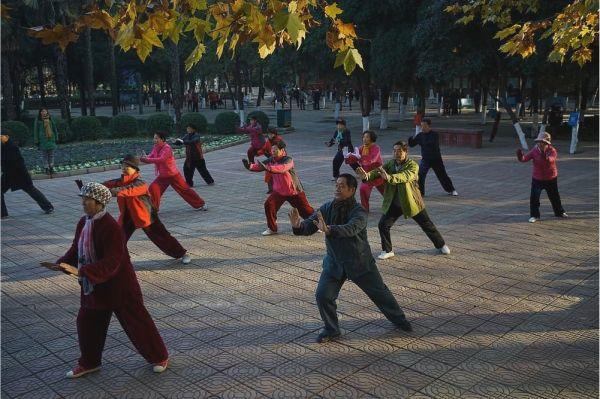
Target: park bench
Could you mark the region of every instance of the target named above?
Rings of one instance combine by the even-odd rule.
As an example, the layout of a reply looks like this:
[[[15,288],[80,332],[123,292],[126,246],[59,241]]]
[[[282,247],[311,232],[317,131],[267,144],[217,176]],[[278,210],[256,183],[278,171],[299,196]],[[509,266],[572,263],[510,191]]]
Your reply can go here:
[[[441,145],[448,146],[455,146],[479,148],[482,148],[482,142],[483,130],[479,129],[478,130],[472,129],[459,129],[441,128],[437,128],[434,130],[438,133]]]

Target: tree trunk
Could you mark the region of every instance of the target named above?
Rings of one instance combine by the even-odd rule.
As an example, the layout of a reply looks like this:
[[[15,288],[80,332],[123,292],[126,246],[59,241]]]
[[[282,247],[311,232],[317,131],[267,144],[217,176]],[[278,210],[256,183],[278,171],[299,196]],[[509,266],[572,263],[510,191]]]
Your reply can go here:
[[[10,68],[7,55],[3,55],[1,58],[1,63],[2,67],[1,71],[2,85],[2,94],[4,101],[4,105],[6,112],[6,116],[8,120],[15,120],[18,118],[17,105],[15,99],[12,79],[10,75]]]
[[[167,43],[167,48],[170,60],[171,72],[171,88],[172,102],[175,112],[175,120],[176,124],[179,124],[181,119],[182,97],[182,92],[180,76],[180,59],[178,45],[169,39]]]
[[[509,116],[510,117],[520,142],[523,149],[525,150],[529,149],[521,126],[518,120],[517,116],[510,105],[508,105],[507,98],[495,97],[497,103],[501,104],[506,111]]]
[[[236,94],[236,107],[239,112],[240,122],[241,126],[245,122],[244,107],[244,95],[242,89],[243,85],[241,73],[241,67],[240,63],[239,54],[235,54],[234,71],[235,86]]]
[[[533,116],[532,121],[531,135],[533,138],[537,137],[539,128],[539,88],[538,79],[534,76],[532,79],[532,87],[530,103],[531,111]]]
[[[356,75],[358,81],[360,96],[360,102],[361,112],[363,124],[363,131],[370,130],[370,122],[369,118],[372,107],[372,97],[371,92],[370,81],[368,72],[363,70],[359,70]]]
[[[489,83],[488,81],[488,86],[484,87],[482,87],[480,91],[481,99],[481,124],[484,125],[486,124],[487,113],[488,97],[488,89]]]
[[[53,45],[53,49],[55,61],[54,69],[55,83],[57,92],[57,96],[62,118],[66,120],[71,120],[69,101],[68,88],[67,59],[65,53],[63,53],[57,45]],[[48,21],[51,26],[55,26],[58,13],[62,23],[66,26],[66,20],[62,14],[60,8],[55,10],[53,2],[48,2],[49,6],[49,16]],[[58,1],[55,6],[60,7],[60,3]]]
[[[91,116],[95,116],[95,95],[94,72],[93,57],[91,41],[91,28],[85,28],[84,31],[85,59],[84,63],[85,67],[84,71],[85,87],[89,108],[89,112]]]
[[[46,102],[45,99],[46,95],[45,90],[45,81],[43,71],[43,66],[41,60],[38,60],[38,62],[36,66],[37,72],[37,82],[39,89],[39,93],[42,106],[46,106]]]
[[[119,113],[119,97],[118,80],[116,68],[116,61],[114,43],[113,39],[107,35],[108,39],[109,55],[109,62],[110,78],[112,111],[112,115],[115,116]]]
[[[80,84],[78,85],[80,97],[80,105],[81,115],[83,116],[87,116],[87,99],[85,87],[84,82],[80,81]]]
[[[138,94],[137,98],[138,102],[138,114],[141,115],[143,114],[144,106],[143,90],[142,77],[140,72],[136,73],[136,78],[138,85]]]
[[[380,129],[388,129],[388,123],[389,105],[390,87],[386,85],[381,87],[380,106],[381,110],[380,117]]]
[[[264,98],[265,89],[264,86],[264,67],[261,61],[259,69],[259,89],[257,98],[257,102],[256,106],[260,108],[261,102]]]

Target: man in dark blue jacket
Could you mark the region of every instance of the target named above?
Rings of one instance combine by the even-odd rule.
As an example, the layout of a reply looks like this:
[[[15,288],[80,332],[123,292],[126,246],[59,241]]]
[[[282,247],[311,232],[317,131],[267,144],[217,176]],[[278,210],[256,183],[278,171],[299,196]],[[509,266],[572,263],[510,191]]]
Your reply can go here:
[[[411,325],[391,292],[382,280],[371,252],[367,237],[367,213],[354,197],[358,183],[355,177],[349,174],[341,174],[337,180],[334,200],[326,203],[310,217],[303,221],[295,207],[290,211],[289,216],[295,235],[311,235],[320,230],[325,234],[327,251],[323,263],[323,269],[316,292],[316,299],[320,314],[325,326],[317,338],[317,342],[327,342],[341,335],[336,311],[336,300],[340,290],[346,279],[350,279],[360,287],[378,307],[387,318],[399,328],[405,331],[412,331]]]
[[[425,194],[425,182],[426,176],[430,168],[433,169],[444,190],[450,195],[459,196],[453,185],[453,184],[446,171],[442,158],[439,145],[439,137],[437,133],[431,129],[431,119],[423,119],[421,123],[421,132],[408,139],[408,143],[411,148],[417,145],[421,145],[421,154],[422,158],[419,167],[419,188],[423,197]]]

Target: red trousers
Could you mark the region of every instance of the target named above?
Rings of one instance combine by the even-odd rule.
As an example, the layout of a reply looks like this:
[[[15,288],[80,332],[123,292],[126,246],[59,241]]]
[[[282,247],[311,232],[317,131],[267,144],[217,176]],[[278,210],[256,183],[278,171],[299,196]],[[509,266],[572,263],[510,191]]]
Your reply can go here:
[[[305,193],[301,192],[292,196],[283,196],[273,191],[267,198],[264,205],[268,228],[273,231],[277,231],[277,213],[280,208],[286,201],[295,208],[298,209],[300,215],[305,219],[312,215],[314,211],[308,202]]]
[[[257,149],[252,146],[250,146],[247,151],[247,154],[248,160],[250,163],[254,163],[254,158],[257,156],[263,155],[265,154],[264,147],[262,148]]]
[[[366,211],[369,212],[369,201],[371,193],[373,188],[376,188],[383,196],[384,192],[384,189],[385,185],[383,184],[377,185],[379,186],[374,186],[367,183],[363,182],[360,187],[360,194],[361,204]]]
[[[153,181],[149,187],[149,191],[151,199],[156,210],[159,209],[161,198],[166,189],[170,186],[189,204],[194,208],[197,209],[204,206],[205,202],[186,182],[181,174],[177,173],[176,175],[165,177],[159,176]]]
[[[168,231],[160,220],[157,217],[152,224],[142,229],[147,236],[161,251],[167,255],[177,259],[182,257],[185,255],[186,251],[181,245]],[[126,240],[128,241],[136,229],[136,228],[131,219],[125,218],[122,226]]]
[[[148,362],[153,364],[162,362],[168,358],[168,353],[163,341],[152,319],[141,300],[133,303],[129,303],[118,309],[108,310],[93,309],[81,307],[77,317],[77,329],[81,356],[78,363],[85,368],[94,368],[101,365],[102,355],[108,328],[113,312],[129,338],[137,350],[144,358]]]

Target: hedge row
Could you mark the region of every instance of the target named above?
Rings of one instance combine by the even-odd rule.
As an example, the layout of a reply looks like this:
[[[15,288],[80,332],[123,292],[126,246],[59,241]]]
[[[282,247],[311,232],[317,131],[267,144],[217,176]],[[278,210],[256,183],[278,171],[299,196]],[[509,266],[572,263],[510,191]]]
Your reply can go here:
[[[103,116],[98,117],[92,116],[81,116],[72,119],[70,124],[60,118],[53,118],[59,133],[59,142],[64,143],[111,138],[127,138],[149,134],[159,131],[165,131],[171,134],[183,134],[187,126],[193,124],[201,134],[235,134],[235,129],[239,124],[239,115],[233,112],[224,112],[218,114],[213,125],[209,125],[205,117],[198,113],[187,113],[183,115],[179,126],[175,126],[171,117],[165,113],[154,114],[145,119],[138,119],[130,115],[118,115],[112,118]],[[23,146],[33,144],[33,130],[34,118],[26,117],[21,121],[10,121],[2,122],[2,132],[9,135]],[[265,113],[258,111],[250,112],[248,118],[254,114],[265,130],[268,126],[269,118]]]

